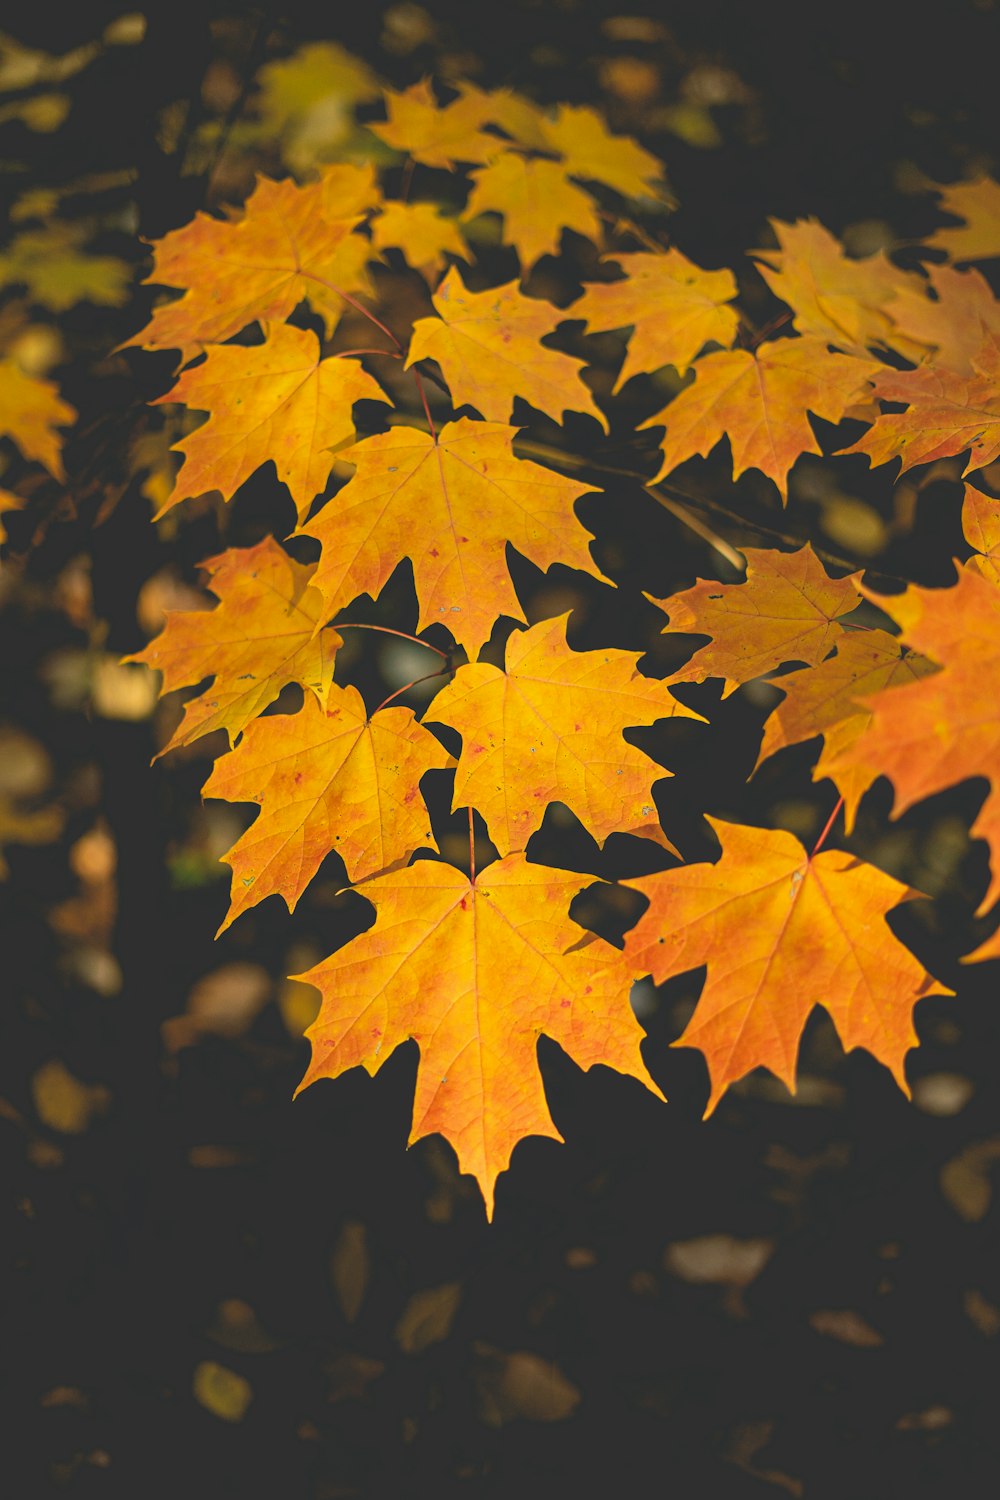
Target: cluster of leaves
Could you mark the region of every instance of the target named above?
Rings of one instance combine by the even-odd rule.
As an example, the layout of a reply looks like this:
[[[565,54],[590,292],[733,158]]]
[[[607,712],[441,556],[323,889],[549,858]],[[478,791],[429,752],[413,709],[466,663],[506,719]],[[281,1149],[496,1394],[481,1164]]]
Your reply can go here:
[[[509,573],[509,547],[543,570],[558,562],[602,578],[574,504],[589,487],[523,454],[517,419],[523,403],[556,422],[575,412],[606,426],[619,389],[635,376],[673,368],[671,401],[643,425],[663,430],[658,480],[728,439],[735,475],[756,468],[782,493],[798,457],[822,452],[810,419],[867,424],[848,452],[906,468],[965,453],[970,474],[1000,455],[1000,309],[982,274],[955,265],[1000,255],[1000,187],[987,180],[944,190],[943,208],[961,224],[933,235],[919,269],[902,270],[881,253],[854,260],[818,222],[774,223],[776,247],[756,253],[756,265],[787,314],[751,333],[730,270],[704,270],[623,216],[668,201],[659,160],[585,108],[545,109],[512,93],[461,85],[447,104],[426,83],[386,96],[375,159],[407,160],[400,197],[388,200],[373,162],[335,162],[305,184],[262,177],[240,212],[199,216],[155,243],[151,283],[170,290],[132,345],[179,352],[185,368],[162,400],[208,416],[176,445],[184,460],[160,512],[214,491],[228,501],[256,470],[272,461],[319,559],[304,563],[270,536],[207,561],[215,609],[175,612],[138,660],[163,672],[163,691],[197,687],[166,750],[223,729],[230,741],[204,788],[205,796],[258,805],[257,818],[231,850],[230,921],[274,893],[292,908],[331,851],[376,912],[370,928],[302,977],[323,994],[304,1085],[360,1064],[372,1074],[403,1040],[421,1048],[411,1140],[440,1131],[492,1205],[495,1180],[525,1134],[559,1137],[546,1105],[535,1049],[544,1032],[585,1069],[602,1062],[657,1089],[643,1064],[630,986],[707,966],[705,989],[680,1043],[702,1049],[711,1075],[710,1109],[732,1081],[763,1065],[793,1088],[799,1036],[814,1004],[830,1012],[845,1047],[867,1047],[904,1088],[915,1002],[935,983],[885,920],[914,891],[848,852],[822,848],[840,804],[811,853],[791,833],[712,821],[721,857],[628,881],[649,903],[620,950],[572,921],[569,903],[593,878],[541,864],[529,852],[549,804],[561,801],[598,843],[625,832],[675,852],[659,820],[653,786],[668,773],[624,738],[625,730],[695,713],[671,689],[717,677],[727,691],[788,666],[760,755],[823,736],[815,776],[835,781],[850,825],[864,791],[881,775],[893,780],[898,810],[972,774],[992,781],[973,833],[988,842],[1000,889],[1000,800],[996,788],[1000,502],[968,484],[965,531],[976,554],[952,588],[876,596],[856,573],[832,578],[812,549],[749,551],[743,583],[706,582],[658,602],[670,631],[709,639],[666,681],[644,675],[633,652],[573,649],[564,614],[528,626]],[[345,631],[369,627],[339,617],[362,595],[378,596],[404,559],[412,564],[421,638],[448,679],[420,719],[389,699],[369,714],[357,689],[333,680]],[[563,309],[513,282],[488,286],[470,246],[492,223],[495,214],[524,274],[581,235],[607,256],[580,297]],[[405,343],[375,301],[369,266],[396,251],[430,288],[433,312],[414,318]],[[599,403],[579,361],[549,343],[567,320],[619,336],[625,352],[614,390]],[[453,775],[453,810],[469,809],[469,871],[440,858],[421,788],[430,773]],[[412,163],[446,174],[453,212],[406,194]],[[340,348],[336,333],[345,313],[369,320],[373,348]],[[480,814],[498,858],[476,872],[472,811]],[[289,683],[305,694],[297,713],[267,712]],[[516,624],[502,660],[491,638],[501,616]],[[449,632],[451,648],[422,638],[432,627]]]

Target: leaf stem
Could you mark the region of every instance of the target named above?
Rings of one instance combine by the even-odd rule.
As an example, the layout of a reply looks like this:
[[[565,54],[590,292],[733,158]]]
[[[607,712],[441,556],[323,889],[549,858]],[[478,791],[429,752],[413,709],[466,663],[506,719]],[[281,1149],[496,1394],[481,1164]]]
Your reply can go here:
[[[398,697],[416,685],[449,674],[451,670],[450,662],[436,672],[425,674],[403,685],[383,700],[369,716],[369,724],[376,714]]]
[[[333,628],[338,631],[346,628],[353,629],[371,630],[396,636],[431,650],[446,662],[450,660],[449,653],[416,636],[400,630],[376,624],[371,624],[359,622],[342,622],[338,621],[333,623]]]
[[[476,878],[475,845],[474,826],[473,810],[471,806],[467,808],[468,818],[469,846],[470,881],[474,886]]]
[[[824,827],[814,845],[809,855],[810,861],[820,851],[844,803],[844,798],[841,794]]]

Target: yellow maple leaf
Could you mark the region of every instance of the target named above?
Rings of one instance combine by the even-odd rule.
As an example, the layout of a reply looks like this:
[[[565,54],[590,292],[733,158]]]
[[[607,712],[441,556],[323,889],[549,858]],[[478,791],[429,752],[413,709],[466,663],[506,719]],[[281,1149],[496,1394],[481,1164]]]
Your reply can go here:
[[[506,148],[501,137],[487,133],[481,128],[494,117],[489,97],[474,89],[466,89],[451,103],[441,106],[428,79],[424,79],[401,92],[385,89],[384,96],[388,119],[384,124],[371,124],[369,128],[389,145],[428,166],[452,170],[457,162],[485,162]]]
[[[802,334],[826,340],[841,349],[864,356],[868,345],[884,345],[896,348],[907,357],[918,358],[923,351],[921,344],[904,337],[885,304],[903,294],[922,295],[924,285],[917,275],[898,270],[882,252],[860,259],[848,258],[839,240],[814,218],[787,223],[774,219],[769,221],[778,241],[779,249],[755,251],[758,270],[774,294],[795,311],[794,326]]]
[[[158,669],[164,677],[161,692],[166,693],[213,678],[214,684],[186,703],[183,720],[160,755],[218,729],[226,730],[230,743],[277,697],[284,685],[295,682],[314,694],[320,705],[325,704],[332,680],[335,652],[343,642],[335,630],[323,630],[322,596],[311,586],[314,567],[297,563],[269,536],[252,548],[229,550],[201,564],[220,603],[212,610],[167,611],[165,627],[143,651],[124,659]]]
[[[588,106],[558,105],[554,119],[544,121],[544,130],[551,147],[562,154],[567,171],[572,175],[599,182],[627,197],[664,196],[663,163],[630,137],[613,135],[599,114]]]
[[[941,211],[964,221],[963,227],[948,227],[937,230],[924,241],[930,247],[944,251],[950,259],[959,262],[1000,257],[1000,183],[985,175],[970,181],[937,188]]]
[[[314,332],[279,323],[265,326],[265,342],[257,346],[210,346],[205,362],[183,372],[174,387],[158,400],[209,412],[208,421],[173,446],[186,456],[171,494],[156,515],[161,516],[185,498],[218,490],[227,501],[260,465],[273,460],[279,480],[287,485],[301,519],[326,483],[338,449],[354,439],[353,403],[362,399],[390,402],[380,386],[355,359],[337,356],[320,361],[320,345]]]
[[[416,721],[410,708],[389,707],[369,717],[357,688],[331,685],[325,707],[309,695],[296,715],[270,715],[250,723],[236,748],[218,759],[203,789],[204,797],[260,804],[259,817],[223,858],[232,868],[231,904],[220,933],[245,910],[277,892],[291,911],[328,852],[340,854],[351,882],[362,880],[403,863],[419,847],[436,848],[418,783],[427,770],[449,768],[455,762],[440,743]]]
[[[602,240],[601,225],[590,196],[569,180],[566,169],[562,164],[545,159],[528,160],[509,151],[472,175],[474,186],[462,216],[466,221],[486,212],[496,212],[504,218],[503,240],[517,249],[523,270],[529,269],[542,255],[558,255],[563,229],[571,229],[596,243]]]
[[[785,498],[788,472],[802,453],[821,453],[806,412],[838,423],[847,411],[866,391],[881,365],[846,354],[831,354],[825,340],[811,336],[767,342],[754,354],[744,350],[710,353],[696,362],[696,379],[679,393],[665,410],[647,420],[642,427],[666,425],[663,460],[657,479],[665,477],[692,455],[706,456],[723,435],[728,435],[732,452],[734,478],[754,467],[772,479]]]
[[[658,254],[639,253],[610,256],[609,262],[621,266],[624,279],[587,285],[582,297],[565,310],[568,317],[584,319],[593,332],[633,327],[628,350],[614,387],[616,393],[634,374],[649,373],[669,364],[684,374],[707,343],[731,344],[738,326],[738,313],[727,305],[737,294],[736,280],[729,270],[704,271],[674,248]]]
[[[463,666],[430,704],[425,718],[448,725],[462,734],[463,746],[456,774],[452,807],[473,806],[482,814],[494,843],[501,854],[523,849],[553,800],[568,805],[601,846],[612,832],[637,833],[672,849],[659,824],[651,783],[670,774],[622,737],[624,729],[675,716],[701,718],[674,698],[664,684],[637,672],[638,654],[613,649],[573,652],[566,642],[567,615],[542,622],[507,639],[505,672],[485,662]]]
[[[180,349],[185,361],[209,343],[223,343],[253,321],[281,321],[306,297],[323,318],[329,336],[340,317],[347,297],[370,290],[366,269],[371,243],[353,232],[365,211],[379,201],[373,168],[338,164],[326,168],[319,181],[300,188],[293,182],[260,178],[241,218],[231,221],[199,213],[191,222],[154,243],[154,268],[146,281],[186,290],[181,298],[156,308],[148,325],[124,344],[153,349]]]
[[[423,358],[433,358],[441,367],[456,406],[471,405],[488,421],[507,422],[516,396],[559,420],[567,409],[591,414],[606,428],[608,423],[578,375],[583,363],[540,343],[567,315],[541,299],[524,297],[515,281],[483,292],[468,292],[455,268],[450,269],[432,300],[439,317],[419,319],[414,325],[406,367]]]
[[[57,224],[21,233],[0,255],[0,284],[25,286],[32,301],[54,312],[63,312],[84,301],[103,306],[121,306],[128,298],[132,274],[131,268],[114,256],[86,254],[82,248],[84,234],[73,226]]]
[[[859,572],[836,580],[829,576],[809,544],[792,553],[783,553],[768,549],[745,549],[748,577],[735,585],[702,579],[692,588],[657,602],[670,618],[664,634],[678,632],[709,636],[710,640],[669,680],[699,682],[714,676],[724,679],[727,695],[737,687],[794,660],[817,666],[843,636],[837,620],[860,605]]]
[[[491,633],[498,614],[524,620],[506,565],[507,543],[543,569],[558,561],[602,577],[590,555],[587,535],[574,514],[573,504],[588,487],[512,454],[515,428],[464,419],[446,425],[435,438],[417,429],[399,427],[363,440],[339,456],[357,465],[356,475],[301,531],[321,542],[323,550],[312,582],[323,598],[326,618],[363,593],[377,596],[402,558],[411,557],[419,605],[419,628],[440,622],[473,657]]]
[[[441,270],[446,253],[468,260],[468,249],[455,219],[442,214],[437,205],[429,202],[386,201],[372,221],[372,244],[380,251],[389,248],[401,249],[408,264],[428,276]]]
[[[73,424],[77,415],[75,409],[61,398],[55,383],[25,375],[13,358],[0,359],[0,437],[11,437],[25,458],[39,462],[59,481],[66,479],[62,456],[63,440],[55,429]]]
[[[527,1134],[562,1139],[549,1114],[537,1061],[538,1036],[548,1034],[582,1069],[601,1063],[638,1079],[659,1095],[640,1058],[642,1032],[628,1004],[629,972],[618,950],[599,938],[590,939],[566,914],[572,896],[592,878],[532,864],[516,853],[482,871],[474,882],[449,864],[427,860],[367,882],[360,892],[376,906],[376,925],[297,979],[316,986],[323,998],[319,1016],[308,1031],[313,1057],[299,1089],[360,1064],[373,1076],[398,1045],[413,1038],[420,1050],[410,1142],[439,1131],[454,1146],[461,1170],[476,1175],[492,1218],[495,1179],[508,1165],[514,1145]]]

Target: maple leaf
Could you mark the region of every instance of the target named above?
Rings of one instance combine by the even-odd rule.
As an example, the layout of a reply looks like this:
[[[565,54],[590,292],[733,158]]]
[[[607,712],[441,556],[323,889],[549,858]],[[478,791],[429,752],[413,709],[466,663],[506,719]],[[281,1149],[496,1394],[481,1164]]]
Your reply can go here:
[[[313,1056],[300,1088],[360,1065],[373,1075],[399,1044],[413,1038],[421,1048],[410,1142],[440,1132],[455,1148],[461,1170],[477,1176],[491,1218],[496,1177],[507,1167],[514,1145],[527,1134],[562,1139],[549,1115],[537,1062],[537,1037],[547,1034],[583,1069],[601,1063],[637,1078],[659,1095],[640,1058],[642,1032],[629,1007],[629,971],[619,951],[599,938],[590,938],[565,914],[572,896],[592,879],[530,863],[517,853],[489,866],[474,882],[450,865],[428,860],[366,882],[361,892],[376,907],[376,925],[299,978],[321,990],[320,1016],[308,1030]]]
[[[886,913],[916,893],[846,852],[828,850],[810,857],[795,838],[783,831],[758,829],[709,819],[723,849],[717,864],[686,866],[622,883],[646,895],[651,905],[626,937],[625,956],[637,973],[650,973],[656,982],[707,964],[707,979],[695,1012],[675,1045],[698,1047],[706,1056],[712,1085],[706,1115],[712,1112],[728,1086],[758,1066],[767,1067],[794,1093],[797,1054],[803,1027],[816,1003],[828,1010],[846,1051],[862,1045],[889,1068],[903,1092],[909,1095],[903,1067],[906,1052],[918,1042],[911,1015],[915,1004],[935,983],[885,923]]]
[[[437,205],[427,202],[414,203],[391,201],[384,203],[372,222],[372,243],[376,249],[400,248],[408,264],[429,278],[443,267],[445,253],[467,260],[469,252],[455,219],[442,214]]]
[[[592,414],[607,430],[607,421],[578,375],[583,363],[538,342],[568,316],[545,301],[523,296],[515,282],[477,293],[467,291],[456,269],[451,268],[432,299],[439,317],[419,319],[414,325],[406,368],[423,358],[433,358],[442,369],[456,406],[470,405],[489,421],[504,422],[509,419],[516,396],[559,421],[566,409]]]
[[[590,196],[569,180],[566,169],[562,164],[545,159],[527,160],[513,153],[506,153],[472,175],[474,186],[461,218],[469,220],[485,212],[496,212],[504,218],[503,241],[515,247],[526,272],[542,255],[558,255],[563,228],[568,228],[597,243],[602,239],[601,225]]]
[[[319,180],[301,188],[291,181],[260,177],[240,220],[220,220],[199,212],[191,222],[154,243],[154,267],[146,281],[186,290],[183,297],[156,308],[147,327],[122,345],[158,349],[180,349],[185,363],[205,344],[222,343],[252,322],[284,320],[304,298],[322,315],[329,336],[342,313],[345,296],[370,290],[365,266],[370,254],[370,242],[352,233],[365,209],[376,204],[379,196],[372,169],[340,164],[327,167]]]
[[[0,545],[6,544],[8,537],[3,518],[4,513],[23,509],[27,503],[26,499],[0,486]]]
[[[543,128],[550,146],[562,154],[566,171],[575,176],[599,182],[627,197],[663,197],[665,190],[662,162],[643,148],[631,137],[613,135],[597,112],[589,107],[560,104],[554,118],[545,120]]]
[[[301,519],[327,482],[336,450],[355,438],[352,404],[364,398],[392,404],[376,381],[353,359],[337,356],[320,361],[320,343],[313,332],[280,323],[265,326],[265,341],[257,346],[210,346],[205,362],[184,371],[173,388],[157,400],[210,412],[209,420],[173,447],[186,455],[172,492],[157,514],[158,518],[186,498],[217,490],[227,501],[261,465],[273,460],[279,480],[287,485]]]
[[[613,831],[647,836],[672,849],[660,828],[651,790],[652,782],[670,774],[621,737],[624,729],[675,716],[702,717],[676,700],[662,683],[637,672],[638,654],[617,650],[573,651],[566,642],[568,613],[511,636],[506,644],[506,671],[483,662],[463,666],[430,704],[425,717],[448,725],[462,734],[463,746],[455,778],[453,808],[467,806],[478,808],[501,855],[524,848],[530,835],[541,826],[547,803],[558,800],[570,808],[601,845]]]
[[[715,342],[728,347],[737,333],[738,313],[726,304],[738,293],[735,279],[729,270],[704,271],[674,248],[659,254],[640,253],[609,256],[609,262],[621,266],[625,279],[586,286],[583,296],[566,309],[566,317],[582,318],[595,333],[632,326],[627,353],[613,389],[616,393],[633,375],[652,372],[668,364],[685,374],[704,345]]]
[[[205,797],[260,804],[260,815],[224,858],[232,867],[231,905],[220,932],[245,910],[277,892],[291,910],[331,849],[342,856],[350,881],[360,881],[403,862],[419,847],[436,847],[418,784],[427,770],[447,768],[455,763],[438,741],[416,721],[408,707],[389,707],[369,717],[357,689],[331,685],[325,707],[308,695],[298,714],[266,716],[249,725],[236,748],[218,759],[202,793]]]
[[[966,452],[971,453],[963,473],[985,466],[1000,456],[1000,395],[997,384],[998,371],[985,364],[971,378],[943,368],[925,366],[902,372],[881,369],[874,378],[875,394],[883,400],[908,404],[908,411],[881,414],[872,427],[850,447],[842,450],[844,454],[864,453],[875,467],[900,458],[902,470]]]
[[[364,439],[339,456],[357,465],[356,475],[302,530],[321,542],[323,550],[312,582],[323,598],[328,617],[362,593],[377,596],[402,558],[411,557],[420,609],[418,629],[437,620],[474,656],[489,637],[498,614],[525,619],[506,568],[507,542],[543,570],[558,560],[602,578],[588,551],[588,538],[573,511],[574,501],[589,488],[511,453],[515,428],[463,418],[447,425],[435,436],[404,426]]]
[[[963,532],[970,545],[975,548],[978,555],[970,559],[967,565],[995,583],[1000,584],[1000,501],[966,484],[962,515]]]
[[[38,230],[30,230],[18,235],[0,255],[0,284],[24,284],[32,301],[57,313],[66,311],[84,300],[102,306],[120,307],[128,298],[132,269],[117,257],[85,254],[82,249],[86,233],[77,226],[55,223]]]
[[[63,481],[65,477],[62,455],[62,439],[54,429],[72,424],[77,416],[76,410],[60,397],[57,386],[52,382],[25,374],[12,358],[0,359],[0,437],[11,437],[25,458],[41,463],[55,479]]]
[[[971,830],[974,837],[984,838],[990,846],[993,877],[984,905],[1000,894],[1000,700],[1000,587],[973,569],[964,568],[951,589],[928,589],[911,585],[902,596],[867,595],[900,624],[902,641],[941,666],[941,670],[916,682],[877,693],[865,701],[873,714],[869,727],[852,745],[830,761],[826,770],[834,777],[855,766],[873,770],[890,778],[895,790],[895,816],[915,803],[971,776],[987,777],[991,788]]]
[[[168,611],[163,631],[141,652],[124,659],[161,670],[163,694],[214,677],[213,685],[186,703],[183,720],[160,755],[220,728],[226,730],[230,744],[288,683],[297,683],[314,693],[321,706],[326,702],[332,680],[334,656],[342,642],[335,630],[320,631],[324,618],[321,594],[311,586],[314,567],[295,562],[270,536],[253,547],[227,551],[202,563],[220,603],[214,610]]]
[[[942,211],[964,221],[964,227],[940,228],[924,241],[929,247],[942,250],[954,261],[962,262],[1000,257],[1000,184],[986,175],[968,182],[934,189],[941,200],[940,207]]]
[[[837,640],[836,653],[817,665],[789,673],[773,683],[785,696],[768,717],[757,765],[779,749],[823,735],[825,746],[812,776],[818,781],[828,774],[828,769],[864,732],[872,718],[865,700],[880,690],[919,680],[934,668],[916,652],[904,652],[898,639],[879,629],[843,632]],[[879,773],[879,767],[858,765],[838,770],[834,778],[843,797],[846,829],[850,832],[860,799]]]
[[[821,453],[806,412],[836,423],[862,395],[881,366],[848,354],[830,354],[823,339],[810,336],[766,343],[754,354],[744,350],[710,353],[697,361],[695,381],[681,390],[665,410],[640,425],[647,427],[665,425],[664,458],[657,479],[663,478],[695,453],[705,457],[724,435],[728,435],[732,451],[734,480],[749,468],[756,468],[773,480],[784,498],[788,471],[802,453]]]
[[[808,219],[789,224],[773,218],[770,223],[780,248],[753,252],[759,272],[776,297],[794,309],[794,326],[800,334],[814,336],[853,353],[864,355],[867,345],[890,345],[908,357],[919,356],[921,344],[902,338],[886,303],[904,293],[922,296],[922,282],[916,275],[898,270],[881,251],[859,260],[847,257],[840,242],[819,221]]]
[[[388,122],[371,124],[367,127],[389,145],[428,166],[452,170],[457,162],[486,162],[505,148],[505,142],[497,136],[487,133],[481,128],[495,117],[489,96],[473,89],[466,89],[452,102],[443,106],[439,104],[429,80],[425,78],[402,92],[383,90]]]
[[[834,580],[827,573],[809,544],[792,553],[782,553],[769,549],[744,549],[747,565],[747,580],[732,585],[704,579],[688,590],[655,603],[667,613],[670,623],[663,633],[707,634],[711,639],[669,680],[699,682],[714,676],[724,679],[726,696],[742,684],[761,676],[792,660],[814,665],[821,663],[843,634],[835,621],[860,605],[859,572]]]
[[[965,375],[975,375],[974,361],[979,354],[987,331],[1000,337],[1000,306],[984,277],[976,270],[961,272],[946,265],[927,267],[928,282],[935,295],[933,300],[922,287],[897,293],[887,307],[896,328],[916,345],[933,351],[931,363]]]

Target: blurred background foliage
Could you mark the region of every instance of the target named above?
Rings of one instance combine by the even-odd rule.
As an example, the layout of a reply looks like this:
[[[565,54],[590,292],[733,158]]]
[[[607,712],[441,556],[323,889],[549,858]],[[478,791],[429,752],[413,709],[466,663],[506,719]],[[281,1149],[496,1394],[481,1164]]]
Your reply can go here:
[[[997,18],[992,0],[937,6],[924,21],[888,0],[823,6],[520,0],[494,7],[407,0],[315,15],[311,7],[25,7],[0,41],[0,358],[58,387],[80,416],[66,434],[66,483],[3,442],[0,504],[10,540],[1,572],[0,858],[4,988],[0,1139],[4,1155],[7,1480],[11,1495],[539,1495],[568,1484],[634,1492],[649,1482],[688,1497],[992,1494],[1000,1294],[995,1179],[1000,1153],[995,965],[960,970],[987,867],[966,833],[984,789],[971,782],[890,824],[885,789],[867,798],[854,848],[937,899],[905,913],[906,936],[959,998],[921,1002],[910,1105],[870,1057],[844,1054],[821,1015],[809,1024],[795,1100],[769,1076],[750,1076],[701,1124],[708,1083],[698,1054],[670,1049],[697,997],[697,975],[635,991],[649,1066],[672,1100],[668,1108],[603,1069],[585,1078],[544,1039],[541,1062],[564,1147],[536,1139],[519,1146],[488,1229],[477,1192],[434,1139],[404,1152],[416,1056],[402,1048],[375,1080],[350,1076],[292,1100],[316,992],[288,980],[368,923],[333,855],[290,919],[274,900],[246,915],[215,945],[229,872],[217,861],[246,825],[241,810],[197,796],[219,744],[206,740],[148,769],[181,712],[147,674],[117,664],[160,628],[165,609],[209,604],[195,565],[218,548],[290,530],[292,506],[268,469],[253,477],[228,511],[209,496],[150,524],[170,486],[179,412],[146,405],[170,383],[171,357],[112,353],[149,312],[144,238],[245,198],[258,171],[308,180],[325,161],[380,158],[404,181],[409,168],[370,132],[382,82],[400,88],[428,75],[594,106],[662,157],[677,204],[665,227],[697,263],[737,267],[747,305],[765,322],[775,305],[743,253],[769,242],[768,217],[819,216],[855,254],[906,247],[941,221],[930,186],[998,169]],[[811,538],[825,556],[929,584],[946,584],[961,543],[959,464],[940,463],[896,483],[858,461],[801,461],[786,514],[757,474],[733,482],[718,455],[683,467],[687,511],[657,511],[636,483],[613,481],[579,507],[619,592],[563,569],[515,575],[529,620],[574,608],[574,643],[642,648],[654,676],[683,660],[639,592],[663,596],[701,576],[734,577],[711,540],[715,528],[737,547]],[[773,688],[753,684],[724,702],[711,683],[690,692],[711,728],[675,723],[635,737],[679,777],[657,787],[667,829],[691,859],[707,855],[701,811],[817,833],[834,799],[809,779],[816,743],[781,753],[747,784]],[[609,440],[585,417],[532,427],[531,439],[635,467],[634,422],[662,404],[667,375],[635,381]],[[605,875],[634,874],[648,846],[617,836],[602,855],[564,809],[550,809],[536,857]],[[374,702],[421,671],[415,647],[355,632],[337,662]],[[390,322],[426,310],[426,287],[390,249],[374,277]],[[542,260],[530,289],[565,304],[594,264],[594,249],[574,239],[562,261]],[[414,627],[413,585],[405,567],[362,618]],[[610,390],[622,342],[569,331],[564,344],[594,361],[597,392]],[[574,914],[612,936],[635,915],[630,897],[583,896]],[[449,211],[448,176],[418,168],[411,192]],[[513,265],[480,219],[476,252],[500,281]],[[465,835],[435,806],[441,849],[461,861]]]

